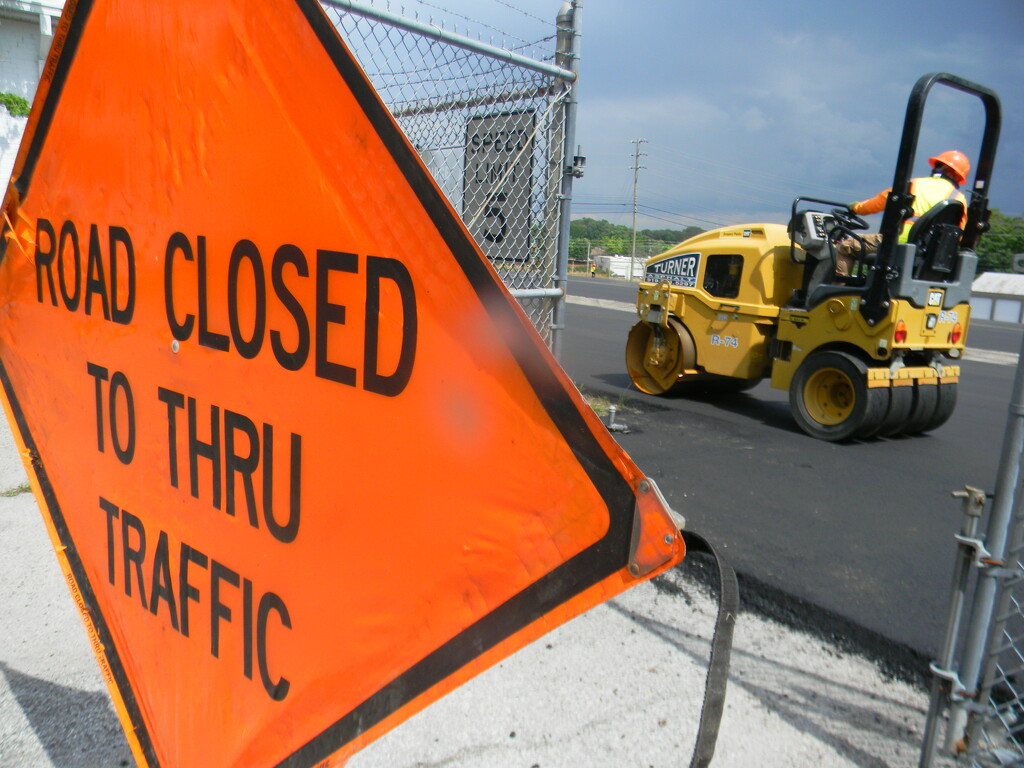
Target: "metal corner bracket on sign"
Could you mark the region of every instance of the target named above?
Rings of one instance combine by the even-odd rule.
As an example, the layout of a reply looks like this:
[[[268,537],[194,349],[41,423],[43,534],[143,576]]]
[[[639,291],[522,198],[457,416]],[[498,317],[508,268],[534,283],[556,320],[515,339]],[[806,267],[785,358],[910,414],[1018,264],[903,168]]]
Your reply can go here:
[[[673,555],[675,538],[673,534],[661,534],[660,538],[645,531],[645,521],[661,513],[666,514],[679,533],[685,528],[685,518],[671,508],[655,482],[649,478],[643,478],[638,482],[629,553],[628,568],[630,574],[636,578],[642,578],[670,560]]]

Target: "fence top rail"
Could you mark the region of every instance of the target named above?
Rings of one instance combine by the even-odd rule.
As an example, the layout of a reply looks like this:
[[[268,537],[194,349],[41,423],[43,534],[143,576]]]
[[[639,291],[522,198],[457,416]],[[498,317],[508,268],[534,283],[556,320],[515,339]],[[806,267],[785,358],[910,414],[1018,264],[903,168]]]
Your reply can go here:
[[[411,31],[429,38],[494,58],[507,61],[522,67],[568,82],[574,82],[577,77],[575,73],[557,66],[526,57],[496,46],[445,30],[435,25],[425,23],[389,12],[355,0],[321,0],[322,3],[357,15],[363,16],[400,29]]]

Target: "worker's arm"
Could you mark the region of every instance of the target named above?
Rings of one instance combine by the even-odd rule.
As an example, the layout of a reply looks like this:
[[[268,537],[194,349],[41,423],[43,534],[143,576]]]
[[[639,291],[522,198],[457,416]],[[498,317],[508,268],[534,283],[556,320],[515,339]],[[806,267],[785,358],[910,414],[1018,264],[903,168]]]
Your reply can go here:
[[[868,215],[878,213],[884,210],[891,188],[882,191],[875,196],[866,200],[850,204],[850,208],[856,215]]]

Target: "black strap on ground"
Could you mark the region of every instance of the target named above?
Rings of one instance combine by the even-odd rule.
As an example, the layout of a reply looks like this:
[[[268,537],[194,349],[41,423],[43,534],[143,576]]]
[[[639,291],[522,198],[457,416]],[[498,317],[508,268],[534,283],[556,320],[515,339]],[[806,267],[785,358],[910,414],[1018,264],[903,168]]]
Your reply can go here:
[[[689,768],[708,768],[713,757],[724,707],[732,644],[733,629],[739,606],[739,593],[737,579],[731,566],[720,557],[713,547],[704,537],[691,531],[683,531],[682,535],[689,553],[706,553],[713,557],[718,568],[719,590],[719,608],[711,648],[704,695],[695,747]]]

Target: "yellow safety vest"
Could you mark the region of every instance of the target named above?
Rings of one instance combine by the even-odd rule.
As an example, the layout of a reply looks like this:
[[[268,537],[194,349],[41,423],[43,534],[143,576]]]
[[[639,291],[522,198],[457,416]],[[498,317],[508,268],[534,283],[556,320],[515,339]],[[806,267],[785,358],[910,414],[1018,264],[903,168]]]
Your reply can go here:
[[[914,215],[904,221],[899,239],[899,243],[906,243],[908,239],[910,230],[919,217],[939,203],[945,200],[958,200],[963,203],[966,212],[967,205],[965,196],[947,179],[937,176],[912,179],[910,191],[914,198],[912,207]]]

